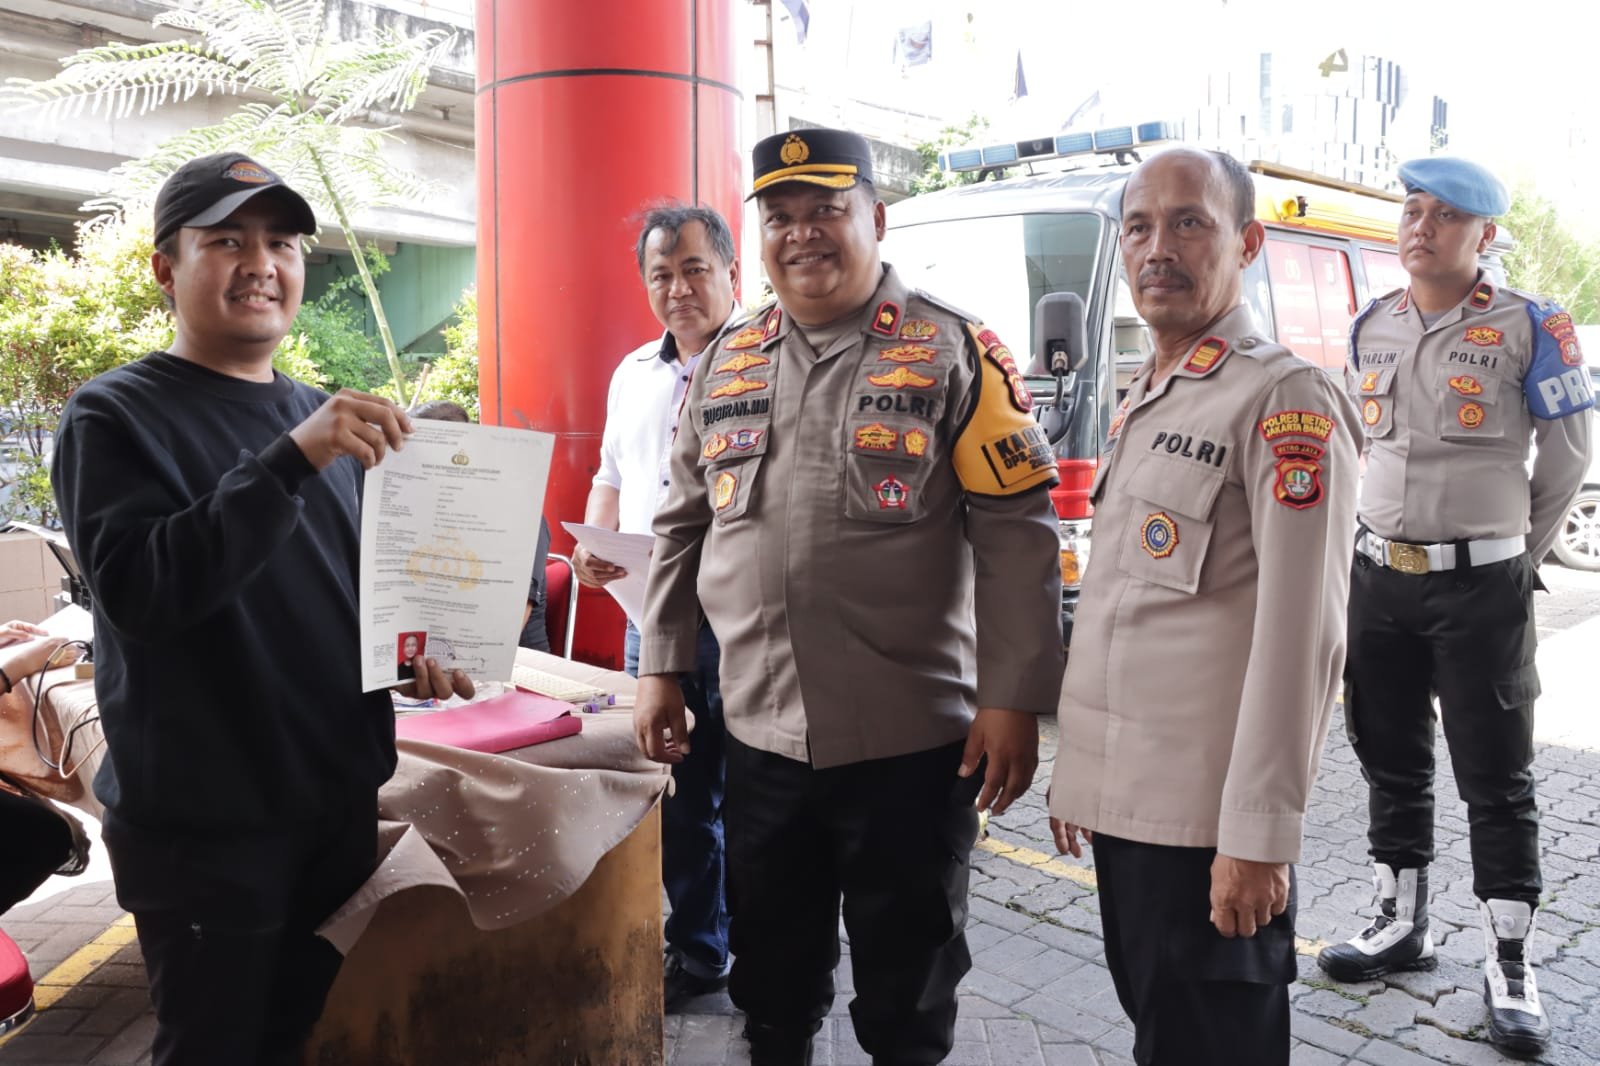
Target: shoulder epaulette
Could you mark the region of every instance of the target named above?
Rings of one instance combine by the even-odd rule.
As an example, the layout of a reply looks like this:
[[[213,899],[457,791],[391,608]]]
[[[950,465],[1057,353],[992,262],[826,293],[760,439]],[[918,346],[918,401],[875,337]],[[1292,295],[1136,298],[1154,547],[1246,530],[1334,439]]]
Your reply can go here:
[[[981,322],[980,318],[924,291],[919,289],[915,289],[909,294],[914,298],[930,304],[936,308],[960,319],[966,323],[977,324]]]

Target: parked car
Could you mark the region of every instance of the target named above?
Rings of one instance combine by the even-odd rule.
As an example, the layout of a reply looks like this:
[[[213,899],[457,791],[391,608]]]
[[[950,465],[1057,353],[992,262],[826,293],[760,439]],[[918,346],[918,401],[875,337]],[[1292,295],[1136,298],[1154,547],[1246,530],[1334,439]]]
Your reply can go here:
[[[1589,571],[1600,571],[1600,410],[1590,413],[1595,420],[1590,464],[1580,493],[1573,503],[1552,550],[1558,561],[1571,568]],[[1600,365],[1590,364],[1591,387],[1600,394]]]

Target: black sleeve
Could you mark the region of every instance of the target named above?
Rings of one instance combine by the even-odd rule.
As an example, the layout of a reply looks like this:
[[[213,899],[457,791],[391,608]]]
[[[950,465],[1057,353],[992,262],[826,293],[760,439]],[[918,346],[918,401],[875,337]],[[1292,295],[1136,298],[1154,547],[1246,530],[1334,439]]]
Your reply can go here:
[[[141,641],[158,640],[196,624],[233,599],[293,531],[300,520],[302,502],[292,494],[312,467],[285,436],[257,456],[245,451],[212,491],[190,501],[174,493],[176,459],[159,454],[155,443],[81,393],[69,406],[57,431],[51,475],[65,530],[91,593],[105,618],[125,635]]]

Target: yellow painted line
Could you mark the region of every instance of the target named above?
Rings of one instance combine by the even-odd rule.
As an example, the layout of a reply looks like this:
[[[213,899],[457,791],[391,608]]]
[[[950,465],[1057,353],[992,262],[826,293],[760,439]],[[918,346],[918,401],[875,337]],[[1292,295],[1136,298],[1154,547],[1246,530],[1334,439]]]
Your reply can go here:
[[[56,1004],[75,987],[114,956],[123,948],[137,939],[132,914],[124,914],[99,934],[64,960],[46,975],[35,983],[34,998],[36,1011],[41,1012]],[[24,1031],[29,1027],[25,1025],[0,1038],[1,1047],[18,1032]]]
[[[977,849],[1007,860],[1059,878],[1070,880],[1086,888],[1097,889],[1097,880],[1093,870],[1073,865],[1058,858],[1032,849],[999,841],[992,837],[986,837],[975,844]],[[1296,950],[1300,954],[1314,957],[1329,944],[1324,940],[1296,937]]]
[[[991,836],[977,842],[977,848],[1016,863],[1059,878],[1070,880],[1086,888],[1097,889],[1097,880],[1093,870],[1072,865],[1058,858],[1031,849],[1002,842]]]

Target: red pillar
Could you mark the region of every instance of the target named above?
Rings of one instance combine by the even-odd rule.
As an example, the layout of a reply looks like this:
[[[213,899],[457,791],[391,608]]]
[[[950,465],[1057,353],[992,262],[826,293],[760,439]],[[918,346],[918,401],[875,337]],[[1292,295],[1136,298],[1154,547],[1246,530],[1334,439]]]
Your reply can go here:
[[[733,0],[478,0],[476,17],[479,341],[481,418],[486,423],[554,432],[557,440],[545,506],[556,552],[568,553],[573,543],[558,522],[580,519],[596,467],[610,374],[625,354],[661,331],[645,299],[632,248],[638,211],[660,198],[706,203],[723,213],[738,236],[741,201]],[[621,668],[621,615],[608,596],[585,590],[574,656]]]

